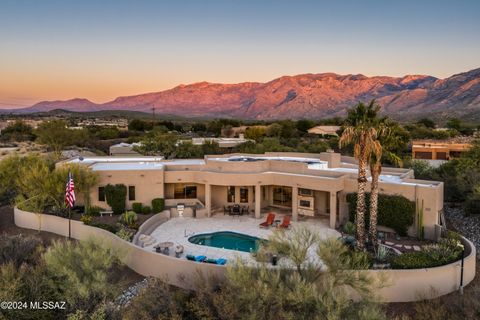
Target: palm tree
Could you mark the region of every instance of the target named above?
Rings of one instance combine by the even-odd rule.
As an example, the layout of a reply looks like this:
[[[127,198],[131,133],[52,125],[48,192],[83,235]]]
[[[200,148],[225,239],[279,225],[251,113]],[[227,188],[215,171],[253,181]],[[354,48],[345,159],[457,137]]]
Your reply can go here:
[[[366,209],[365,196],[367,181],[367,170],[370,158],[372,154],[378,154],[381,147],[378,137],[377,125],[379,120],[378,115],[380,108],[376,103],[374,99],[367,105],[361,102],[354,107],[348,110],[347,117],[344,125],[344,129],[339,141],[340,148],[352,144],[354,145],[354,156],[358,161],[358,180],[357,203],[355,222],[356,222],[356,230],[357,246],[359,250],[364,250],[366,241],[365,226],[365,215]]]
[[[404,143],[403,138],[407,137],[402,132],[402,128],[397,124],[391,121],[387,118],[383,118],[378,121],[377,126],[377,130],[378,134],[377,138],[380,143],[378,148],[374,149],[370,157],[371,189],[370,202],[369,238],[375,248],[377,244],[377,229],[378,209],[379,179],[382,169],[382,157],[389,159],[394,165],[401,165],[403,160],[394,153],[398,146]]]

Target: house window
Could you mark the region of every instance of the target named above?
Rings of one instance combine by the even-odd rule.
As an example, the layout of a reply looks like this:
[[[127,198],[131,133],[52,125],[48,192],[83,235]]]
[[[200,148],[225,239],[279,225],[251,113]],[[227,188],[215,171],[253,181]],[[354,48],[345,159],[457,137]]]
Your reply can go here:
[[[197,187],[195,186],[185,186],[185,198],[188,199],[193,199],[197,198]]]
[[[105,188],[103,187],[98,187],[98,201],[105,202]]]
[[[273,190],[273,204],[275,205],[291,207],[292,205],[292,188],[290,187],[274,187]]]
[[[128,189],[128,197],[129,201],[135,201],[135,186],[129,186]]]
[[[197,186],[193,185],[175,184],[174,189],[174,198],[177,199],[193,199],[197,198]]]
[[[228,186],[227,189],[227,202],[232,203],[236,202],[235,201],[235,187],[231,186]]]
[[[248,201],[248,188],[246,187],[241,187],[240,190],[240,202],[243,203],[247,203]]]

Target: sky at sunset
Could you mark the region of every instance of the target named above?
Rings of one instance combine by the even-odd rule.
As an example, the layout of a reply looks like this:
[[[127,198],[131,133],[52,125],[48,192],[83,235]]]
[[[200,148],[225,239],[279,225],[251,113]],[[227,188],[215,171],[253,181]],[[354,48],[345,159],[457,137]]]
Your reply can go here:
[[[407,74],[429,74],[441,78],[480,67],[480,1],[407,0],[401,1],[228,1],[142,1],[0,0],[0,108],[15,108],[29,106],[41,100],[69,99],[77,97],[86,98],[98,103],[112,100],[118,96],[165,90],[177,85],[203,81],[227,83],[250,81],[266,82],[282,75],[326,72],[400,76]]]

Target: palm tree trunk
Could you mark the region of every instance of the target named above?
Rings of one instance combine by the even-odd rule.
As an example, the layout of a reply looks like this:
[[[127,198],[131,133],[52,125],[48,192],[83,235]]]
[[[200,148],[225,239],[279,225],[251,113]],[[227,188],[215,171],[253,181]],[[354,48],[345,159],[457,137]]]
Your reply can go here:
[[[365,213],[366,211],[365,194],[367,182],[367,163],[366,154],[362,151],[362,155],[359,159],[358,184],[357,200],[356,221],[356,227],[357,245],[358,249],[363,251],[365,248],[366,237],[365,230]],[[362,147],[362,150],[366,149]]]
[[[377,231],[378,209],[378,200],[379,188],[378,184],[379,176],[381,172],[381,164],[380,159],[371,164],[370,168],[372,180],[371,184],[370,205],[370,212],[369,235],[369,239],[376,248],[377,242]]]

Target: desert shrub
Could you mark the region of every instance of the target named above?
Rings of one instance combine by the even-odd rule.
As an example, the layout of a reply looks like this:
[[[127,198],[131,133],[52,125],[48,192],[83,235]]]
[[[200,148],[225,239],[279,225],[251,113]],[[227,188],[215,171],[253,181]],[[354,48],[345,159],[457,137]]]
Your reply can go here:
[[[129,211],[124,213],[120,216],[119,221],[125,225],[130,226],[134,226],[136,221],[137,221],[138,217],[136,213],[132,211]]]
[[[11,263],[18,267],[23,263],[32,263],[37,261],[39,252],[40,252],[39,248],[42,243],[40,239],[32,236],[16,235],[10,236],[6,234],[2,234],[0,237],[0,264]]]
[[[108,281],[109,277],[110,269],[119,262],[116,252],[103,246],[99,241],[89,239],[78,243],[61,241],[56,241],[47,250],[43,256],[44,263],[51,274],[55,276],[55,284],[57,291],[63,293],[63,300],[66,301],[70,311],[78,309],[89,311],[106,299],[112,299],[118,294],[119,288],[114,284]]]
[[[343,227],[343,231],[347,234],[351,235],[355,235],[355,230],[356,228],[354,223],[350,221],[347,221]]]
[[[97,206],[89,206],[91,207],[87,207],[86,210],[87,214],[91,216],[99,216],[100,214],[100,212],[105,211],[105,209],[101,207]]]
[[[119,184],[113,185],[109,184],[105,186],[105,195],[107,203],[112,209],[115,214],[120,214],[124,212],[126,207],[125,200],[126,202],[127,189],[124,184]]]
[[[91,226],[103,229],[108,231],[112,233],[116,233],[119,229],[119,227],[118,226],[105,223],[95,222],[91,222],[90,225]]]
[[[86,225],[90,225],[92,221],[92,216],[88,215],[85,215],[85,214],[80,217],[80,221],[81,221]]]
[[[421,251],[408,252],[393,258],[391,262],[392,269],[405,269],[426,268],[439,266],[451,263],[459,259],[463,250],[463,245],[462,245],[458,234],[453,232],[448,234],[446,238],[441,238],[437,243],[428,246],[424,246]]]
[[[156,198],[151,201],[152,206],[152,212],[154,213],[158,213],[164,210],[165,202],[163,198]]]
[[[193,294],[178,288],[169,285],[160,279],[154,278],[150,278],[146,287],[138,296],[133,298],[130,303],[122,312],[122,319],[129,320],[171,319],[210,319],[206,317],[194,317],[189,310],[189,304]]]
[[[379,194],[378,199],[378,224],[394,229],[399,235],[406,235],[409,227],[414,223],[415,211],[415,203],[400,195],[389,195]],[[351,193],[347,195],[347,200],[349,208],[350,218],[350,222],[355,220],[357,193]],[[370,196],[369,192],[366,197],[366,203],[367,209],[365,217],[367,226],[369,221],[369,214]]]
[[[150,206],[144,206],[142,209],[142,213],[145,214],[150,214],[151,212],[152,211]]]
[[[332,239],[321,241],[317,234],[307,229],[301,228],[288,233],[282,232],[275,233],[266,244],[266,249],[280,257],[278,267],[273,269],[261,262],[253,269],[240,261],[230,264],[227,268],[226,280],[220,287],[215,279],[201,281],[197,286],[196,296],[188,305],[198,318],[206,319],[318,319],[360,319],[362,314],[368,314],[370,319],[377,319],[382,312],[375,303],[378,282],[361,270],[369,266],[364,253],[354,254],[338,240]],[[352,291],[361,295],[361,302],[353,303],[348,296]],[[313,250],[325,266],[323,271],[319,263],[308,257]],[[296,267],[292,273],[292,266]]]
[[[132,204],[132,209],[135,213],[139,214],[142,213],[142,207],[143,207],[142,203],[138,202],[136,202]]]
[[[0,266],[0,301],[65,301],[64,294],[55,287],[56,277],[47,269],[43,263],[40,263],[35,266],[27,264],[17,266],[11,262]],[[37,319],[41,320],[56,319],[63,319],[66,311],[57,309],[27,309],[2,309],[0,312],[0,319],[13,319],[17,320],[28,319]]]
[[[466,202],[465,200],[464,206],[465,214],[469,215],[476,214],[480,214],[480,193],[474,193],[467,197]]]
[[[133,230],[123,227],[116,232],[116,235],[122,239],[130,242],[132,239],[135,233]]]

